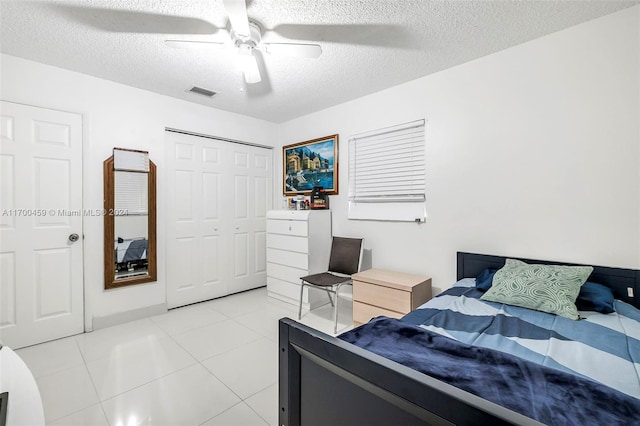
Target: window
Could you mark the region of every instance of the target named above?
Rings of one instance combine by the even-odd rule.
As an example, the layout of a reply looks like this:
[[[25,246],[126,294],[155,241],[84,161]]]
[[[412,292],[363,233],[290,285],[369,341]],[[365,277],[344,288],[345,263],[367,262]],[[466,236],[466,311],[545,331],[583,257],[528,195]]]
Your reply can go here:
[[[425,201],[425,156],[424,119],[353,136],[349,140],[349,219],[389,220],[396,221],[422,221],[426,220]]]

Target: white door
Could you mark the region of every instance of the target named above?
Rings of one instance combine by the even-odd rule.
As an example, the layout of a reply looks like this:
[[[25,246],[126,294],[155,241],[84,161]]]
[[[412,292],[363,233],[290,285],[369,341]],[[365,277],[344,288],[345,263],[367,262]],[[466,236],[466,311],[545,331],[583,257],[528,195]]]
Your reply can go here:
[[[0,115],[1,144],[0,149],[0,340],[9,347],[18,348],[83,332],[83,253],[82,230],[82,119],[80,115],[2,101]]]
[[[167,242],[167,305],[171,308],[214,298],[266,284],[266,242],[265,238],[266,212],[271,201],[271,150],[209,138],[167,131],[167,195],[168,199]]]
[[[272,150],[239,144],[229,144],[231,173],[233,180],[233,194],[232,226],[233,238],[232,268],[229,283],[229,294],[266,285],[266,213],[270,208],[272,197]]]
[[[219,144],[211,143],[205,144],[203,138],[171,132],[167,132],[167,225],[167,303],[170,308],[225,295],[227,294],[227,282],[223,279],[225,265],[222,257],[228,243],[222,230],[222,204],[227,201],[222,199],[222,175],[226,165],[222,160],[222,153]]]

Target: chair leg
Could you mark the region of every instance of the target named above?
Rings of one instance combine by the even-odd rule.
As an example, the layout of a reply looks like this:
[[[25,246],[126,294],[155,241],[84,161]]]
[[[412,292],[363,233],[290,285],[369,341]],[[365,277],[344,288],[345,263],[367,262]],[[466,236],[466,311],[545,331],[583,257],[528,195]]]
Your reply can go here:
[[[334,305],[335,307],[334,302],[331,296],[331,292],[327,290],[326,293],[330,301],[332,308]]]
[[[340,285],[338,285],[335,291],[335,295],[334,316],[334,334],[337,334],[338,314],[338,309],[339,293]]]
[[[304,282],[301,282],[300,299],[299,305],[298,320],[302,319],[301,318],[301,316],[302,308],[303,298]]]

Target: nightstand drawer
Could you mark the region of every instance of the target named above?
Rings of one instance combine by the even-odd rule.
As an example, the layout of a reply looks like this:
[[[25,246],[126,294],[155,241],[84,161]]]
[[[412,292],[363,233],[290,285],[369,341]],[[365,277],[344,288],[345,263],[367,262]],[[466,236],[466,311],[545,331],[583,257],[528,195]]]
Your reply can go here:
[[[353,322],[357,324],[362,324],[366,323],[375,317],[383,315],[392,318],[401,318],[404,314],[378,307],[365,304],[354,300],[353,305]]]
[[[389,310],[407,314],[411,309],[411,294],[410,292],[354,280],[353,287],[353,295],[354,301],[362,302],[371,305],[385,308]]]

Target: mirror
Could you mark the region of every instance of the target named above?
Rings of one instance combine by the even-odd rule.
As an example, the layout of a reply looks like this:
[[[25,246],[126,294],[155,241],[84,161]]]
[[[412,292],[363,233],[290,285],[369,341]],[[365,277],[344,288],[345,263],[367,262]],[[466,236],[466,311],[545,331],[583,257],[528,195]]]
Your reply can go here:
[[[156,165],[149,159],[148,152],[118,148],[114,148],[112,156],[103,162],[104,180],[104,251],[105,289],[109,289],[136,284],[157,281],[156,251]]]

